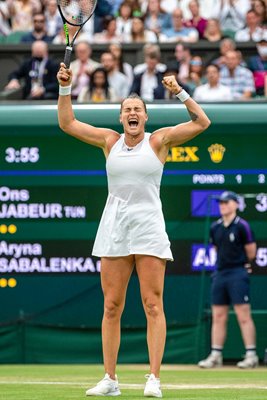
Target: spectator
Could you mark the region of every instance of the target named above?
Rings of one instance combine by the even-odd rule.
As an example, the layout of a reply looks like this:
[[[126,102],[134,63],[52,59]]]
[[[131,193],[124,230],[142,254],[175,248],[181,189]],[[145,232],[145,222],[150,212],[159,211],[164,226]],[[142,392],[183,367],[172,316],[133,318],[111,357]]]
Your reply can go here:
[[[1,1],[0,4],[0,36],[7,36],[11,31],[9,23],[9,11],[8,4],[5,2]]]
[[[179,41],[183,42],[194,43],[198,41],[198,36],[199,38],[198,31],[194,28],[190,27],[185,27],[183,24],[183,15],[181,9],[177,8],[178,9],[175,9],[172,15],[172,27],[168,29],[165,29],[161,35],[160,36],[160,42],[177,42]]]
[[[116,33],[117,29],[116,22],[116,18],[114,17],[106,16],[104,20],[104,29],[103,31],[99,33],[95,33],[93,37],[93,42],[96,43],[109,43],[120,42],[122,39],[122,37]]]
[[[48,0],[46,4],[45,16],[47,33],[48,35],[54,37],[58,34],[62,27],[62,22],[57,6],[57,1],[55,0]]]
[[[119,100],[116,96],[114,91],[109,85],[108,80],[107,73],[103,67],[97,67],[91,75],[89,85],[82,88],[77,100],[79,102],[93,102],[97,103],[102,102],[115,102]]]
[[[9,10],[11,18],[11,25],[12,31],[31,31],[33,28],[33,18],[34,14],[41,12],[41,5],[39,0],[7,0],[7,3]]]
[[[252,72],[248,69],[239,65],[240,61],[240,57],[236,51],[227,51],[225,58],[225,65],[221,69],[221,74],[220,83],[230,88],[233,99],[247,99],[251,98],[255,91],[254,81]]]
[[[219,19],[222,31],[226,34],[230,33],[234,33],[241,29],[245,26],[245,17],[247,12],[250,8],[250,0],[222,0],[217,2],[213,10],[213,18]]]
[[[88,42],[80,41],[75,46],[75,57],[76,57],[75,61],[71,62],[70,69],[71,67],[73,75],[72,80],[72,98],[76,100],[78,96],[83,87],[88,87],[89,82],[90,78],[90,74],[98,67],[101,65],[95,61],[91,59],[91,55],[92,51],[90,44]]]
[[[260,26],[260,20],[258,15],[255,11],[255,10],[252,9],[247,12],[246,19],[247,27],[235,33],[235,40],[239,42],[253,41],[257,42],[261,40],[262,39],[266,39],[267,41],[267,29],[263,27]]]
[[[180,43],[176,45],[175,50],[175,61],[177,65],[178,79],[179,83],[180,81],[182,85],[184,85],[189,74],[190,63],[191,57],[191,52],[189,47],[184,44]]]
[[[187,79],[185,81],[186,84],[189,89],[190,96],[191,95],[192,95],[195,89],[206,82],[206,80],[203,73],[204,68],[203,67],[203,62],[200,56],[196,55],[192,57],[190,61],[189,72]]]
[[[220,56],[213,61],[213,64],[215,64],[221,67],[225,65],[226,55],[227,52],[236,50],[236,43],[230,38],[226,38],[222,40],[220,44]]]
[[[113,55],[115,59],[116,65],[116,69],[127,77],[129,83],[129,87],[131,87],[133,80],[133,70],[132,66],[128,63],[123,61],[122,46],[118,43],[113,43],[109,45],[109,50]]]
[[[267,40],[261,40],[261,41],[257,43],[257,47],[258,55],[251,57],[248,64],[249,68],[253,73],[256,90],[257,95],[263,96],[264,95],[266,96],[265,92],[266,86],[265,88],[266,83],[267,71]]]
[[[144,59],[151,54],[157,53],[157,56],[160,61],[161,56],[160,47],[156,44],[147,43],[147,44],[143,46],[143,49]],[[146,71],[146,63],[140,63],[142,64],[137,64],[134,68],[134,74],[137,75]],[[166,69],[166,65],[162,63],[158,62],[155,68],[159,72],[164,73]]]
[[[160,6],[160,0],[148,0],[148,4],[147,11],[145,15],[145,28],[149,30],[154,32],[157,35],[161,34],[160,33],[165,31],[165,29],[170,29],[171,25],[170,15],[164,12],[163,11]]]
[[[111,52],[106,52],[101,55],[101,63],[106,71],[107,72],[109,85],[113,89],[115,94],[118,99],[118,101],[120,101],[125,98],[128,94],[129,90],[129,84],[127,79],[126,76],[117,70],[116,61],[115,57],[114,56]]]
[[[255,0],[253,1],[252,2],[252,9],[256,12],[259,17],[259,20],[260,26],[266,26],[267,24],[267,6],[264,0]]]
[[[132,21],[132,25],[130,35],[127,36],[129,37],[124,37],[124,41],[126,42],[133,43],[156,43],[157,41],[157,35],[152,31],[145,29],[143,17],[134,17]]]
[[[197,86],[193,94],[193,98],[198,102],[230,101],[232,98],[231,91],[229,87],[223,85],[219,83],[220,75],[220,71],[218,66],[213,64],[207,65],[206,71],[207,83],[203,85]]]
[[[220,27],[220,22],[216,19],[212,18],[207,21],[207,24],[204,32],[203,39],[205,39],[210,42],[217,42],[221,41],[223,36]]]
[[[33,15],[33,30],[30,32],[22,36],[21,41],[27,43],[25,42],[31,43],[37,40],[40,41],[44,41],[48,43],[52,42],[53,38],[53,37],[48,36],[46,29],[46,26],[45,15],[41,13],[40,13]]]
[[[162,84],[163,74],[156,69],[156,67],[160,60],[159,52],[155,51],[156,52],[151,52],[146,55],[145,61],[146,67],[145,71],[141,73],[134,76],[133,86],[132,84],[131,92],[137,94],[146,101],[152,101],[156,99],[164,99],[165,92],[164,88]]]
[[[5,88],[6,90],[17,89],[21,88],[20,80],[25,79],[25,85],[23,88],[23,99],[40,100],[45,99],[57,99],[58,95],[58,85],[56,75],[58,69],[58,65],[48,57],[48,48],[47,43],[40,41],[35,41],[32,45],[32,55],[30,59],[24,61],[20,67],[9,75],[10,80],[8,84]]]
[[[123,38],[124,35],[130,35],[132,26],[132,10],[130,5],[127,0],[120,5],[119,11],[119,15],[116,20],[116,33],[118,36]]]
[[[199,4],[198,0],[191,0],[188,5],[193,18],[185,22],[185,26],[190,27],[196,28],[199,34],[199,38],[202,39],[203,37],[204,32],[207,25],[207,20],[201,17],[200,14]]]

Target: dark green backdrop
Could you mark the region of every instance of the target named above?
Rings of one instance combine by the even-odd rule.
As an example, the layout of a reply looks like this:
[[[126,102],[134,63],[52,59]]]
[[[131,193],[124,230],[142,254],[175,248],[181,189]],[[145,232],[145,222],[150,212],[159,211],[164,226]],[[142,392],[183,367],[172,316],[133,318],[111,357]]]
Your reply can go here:
[[[102,362],[100,329],[103,304],[99,278],[99,260],[91,257],[91,249],[107,193],[104,157],[100,151],[63,134],[57,127],[56,106],[0,106],[0,351],[0,363],[27,362]],[[246,208],[240,214],[249,220],[256,234],[259,249],[251,280],[253,314],[256,322],[259,354],[261,359],[266,346],[267,310],[266,286],[267,282],[267,198],[266,194],[267,166],[266,162],[267,130],[267,106],[263,104],[222,104],[204,106],[213,124],[203,135],[173,150],[165,167],[161,193],[167,228],[175,258],[168,266],[165,284],[165,306],[168,328],[168,334],[164,362],[175,363],[194,363],[209,351],[210,333],[209,290],[210,279],[209,272],[194,271],[192,267],[195,261],[193,246],[204,248],[209,221],[206,197],[228,188],[242,194],[252,194],[245,201]],[[145,317],[141,305],[137,278],[133,276],[129,286],[126,308],[122,323],[122,341],[119,362],[147,362]],[[106,126],[120,131],[121,127],[118,122],[119,105],[76,106],[75,111],[77,118],[97,126]],[[148,105],[149,116],[148,131],[189,120],[185,108],[179,104]],[[234,316],[230,314],[229,333],[224,355],[229,360],[240,358],[244,350]],[[206,260],[207,268],[211,260]]]

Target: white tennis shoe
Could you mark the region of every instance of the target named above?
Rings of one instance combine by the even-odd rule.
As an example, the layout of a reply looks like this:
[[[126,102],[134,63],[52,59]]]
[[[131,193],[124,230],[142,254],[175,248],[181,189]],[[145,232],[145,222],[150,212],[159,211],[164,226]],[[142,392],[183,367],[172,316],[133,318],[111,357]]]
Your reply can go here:
[[[257,367],[259,362],[258,357],[257,355],[246,355],[244,359],[244,360],[241,361],[237,363],[237,367],[241,368],[242,369],[254,368]]]
[[[221,367],[223,363],[221,354],[217,355],[210,354],[206,359],[202,360],[198,363],[198,365],[200,368],[204,368],[208,369],[212,368]]]
[[[117,396],[121,395],[121,393],[119,387],[117,376],[115,380],[111,379],[108,373],[106,373],[103,379],[99,382],[98,382],[96,386],[86,391],[86,396]]]
[[[151,397],[162,398],[162,394],[160,386],[160,379],[155,377],[155,375],[153,374],[149,374],[145,376],[147,379],[147,380],[144,391],[144,396],[147,397]]]

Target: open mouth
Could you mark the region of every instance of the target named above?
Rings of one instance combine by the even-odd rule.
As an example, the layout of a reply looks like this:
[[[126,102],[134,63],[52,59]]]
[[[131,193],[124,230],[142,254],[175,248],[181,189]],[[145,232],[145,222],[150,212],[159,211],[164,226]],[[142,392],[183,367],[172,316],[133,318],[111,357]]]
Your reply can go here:
[[[136,119],[130,119],[128,122],[130,127],[133,127],[134,128],[138,126],[138,120]]]

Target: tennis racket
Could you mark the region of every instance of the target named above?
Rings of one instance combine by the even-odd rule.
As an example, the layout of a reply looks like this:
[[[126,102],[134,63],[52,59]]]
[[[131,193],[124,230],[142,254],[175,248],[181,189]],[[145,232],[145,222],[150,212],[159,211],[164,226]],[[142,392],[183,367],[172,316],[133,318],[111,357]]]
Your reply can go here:
[[[97,0],[57,0],[58,9],[62,19],[63,23],[66,40],[66,48],[64,58],[64,63],[68,69],[70,65],[71,55],[75,39],[85,24],[92,16],[97,4]],[[77,27],[77,30],[74,35],[71,42],[70,41],[68,26],[68,24]]]

